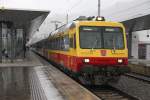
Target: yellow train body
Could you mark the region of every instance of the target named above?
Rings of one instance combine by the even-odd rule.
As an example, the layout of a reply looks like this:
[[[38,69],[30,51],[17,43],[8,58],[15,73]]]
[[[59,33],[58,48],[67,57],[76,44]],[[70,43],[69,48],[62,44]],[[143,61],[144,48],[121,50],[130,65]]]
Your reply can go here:
[[[44,44],[48,43],[46,48],[43,48],[43,56],[57,63],[74,72],[79,72],[86,66],[84,65],[98,66],[99,68],[103,67],[112,66],[126,66],[128,63],[128,51],[127,46],[126,35],[124,26],[120,23],[113,22],[97,21],[74,21],[73,23],[63,26],[51,34]],[[116,28],[121,30],[122,37],[123,37],[122,42],[118,40],[118,43],[117,43],[119,46],[119,43],[123,43],[123,48],[119,49],[115,48],[95,48],[94,44],[93,42],[93,47],[85,48],[80,48],[82,47],[81,44],[82,40],[80,40],[80,30],[85,28],[83,26],[87,27],[87,29],[84,30],[87,31],[91,31],[88,28],[91,28],[96,30],[98,26],[98,28],[103,28],[108,27],[108,29],[106,28],[108,31],[114,31],[111,29]],[[88,40],[84,41],[85,42],[87,46],[88,44]],[[102,37],[103,41],[108,42],[104,40],[107,38]],[[95,27],[97,27],[96,28],[92,28]],[[86,34],[85,37],[86,39]]]

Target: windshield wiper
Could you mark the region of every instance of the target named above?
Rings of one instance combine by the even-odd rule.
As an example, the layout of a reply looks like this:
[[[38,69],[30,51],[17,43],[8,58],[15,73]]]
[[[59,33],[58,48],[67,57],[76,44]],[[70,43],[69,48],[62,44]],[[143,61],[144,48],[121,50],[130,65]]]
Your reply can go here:
[[[113,52],[114,54],[116,50],[115,43],[115,36],[113,39]]]
[[[90,49],[92,50],[96,47],[98,39],[97,41],[97,37],[93,44],[93,47]]]

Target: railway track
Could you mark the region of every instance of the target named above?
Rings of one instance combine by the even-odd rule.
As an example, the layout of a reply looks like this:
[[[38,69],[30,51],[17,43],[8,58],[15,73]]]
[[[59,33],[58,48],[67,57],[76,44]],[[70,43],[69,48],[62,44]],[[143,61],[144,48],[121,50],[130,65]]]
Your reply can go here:
[[[102,100],[139,100],[122,92],[110,86],[105,85],[103,86],[91,86],[93,87],[89,86],[86,86],[87,88],[88,89]]]
[[[150,78],[147,76],[141,74],[133,73],[127,73],[123,75],[122,75],[120,79],[117,83],[109,83],[110,86],[111,84],[111,86],[116,88],[121,91],[123,91],[123,92],[128,94],[139,99],[140,100],[149,100],[150,96],[150,90],[149,92],[150,86]]]
[[[122,91],[122,88],[121,90],[119,86],[118,90],[116,87],[114,88],[110,86],[103,86],[97,85],[99,86],[95,86],[89,87],[91,86],[86,86],[78,81],[77,79],[76,82],[77,82],[86,88],[92,93],[98,97],[102,100],[140,100],[136,98],[138,97],[138,96],[134,94],[130,93],[128,94],[127,95],[128,91],[124,91],[123,93],[124,88]],[[139,80],[143,82],[144,80],[144,83],[147,82],[150,82],[149,80],[150,80],[150,78],[148,78],[148,77],[137,74],[131,73],[129,73],[122,76],[129,77],[129,79]],[[57,66],[57,67],[55,66],[57,65],[53,64],[55,67],[56,68],[58,69],[58,67],[60,71],[64,73],[64,71]],[[127,90],[129,90],[131,89],[132,92],[132,88],[129,88],[130,86],[128,87],[127,85]],[[130,81],[125,79],[126,82],[125,83],[127,82],[127,83],[131,84],[133,83],[129,83],[128,81]],[[74,79],[73,78],[73,77],[70,76],[70,78]],[[144,99],[139,99],[142,100],[146,100]],[[139,92],[138,89],[137,92]],[[68,75],[67,72],[66,74]],[[135,92],[133,89],[134,92],[135,94]],[[134,88],[136,88],[135,86]],[[134,96],[131,96],[132,95]]]
[[[135,73],[128,73],[123,76],[129,77],[142,81],[150,84],[150,77],[147,77],[147,76]]]

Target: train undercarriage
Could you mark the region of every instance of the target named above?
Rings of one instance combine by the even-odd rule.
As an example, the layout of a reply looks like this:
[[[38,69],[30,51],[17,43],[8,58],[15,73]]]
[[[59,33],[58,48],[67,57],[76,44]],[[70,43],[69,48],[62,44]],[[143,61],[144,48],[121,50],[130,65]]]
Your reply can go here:
[[[125,73],[129,72],[129,68],[126,66],[120,66],[122,67],[116,66],[111,67],[113,66],[101,67],[102,68],[96,67],[87,66],[87,67],[81,70],[78,76],[79,81],[83,84],[88,85],[99,85],[106,84],[110,82],[117,82],[119,80],[120,76],[124,74]]]

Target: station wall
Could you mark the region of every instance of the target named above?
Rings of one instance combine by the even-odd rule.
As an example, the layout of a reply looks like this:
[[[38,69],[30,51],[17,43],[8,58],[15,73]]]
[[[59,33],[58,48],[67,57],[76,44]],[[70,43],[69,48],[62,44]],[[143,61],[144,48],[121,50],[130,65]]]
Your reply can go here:
[[[132,37],[132,57],[136,59],[139,59],[140,58],[140,54],[141,55],[145,56],[145,59],[150,60],[150,30],[144,30],[140,31],[137,31],[133,32]]]
[[[147,45],[147,57],[146,57],[149,61],[150,59],[150,45]]]

